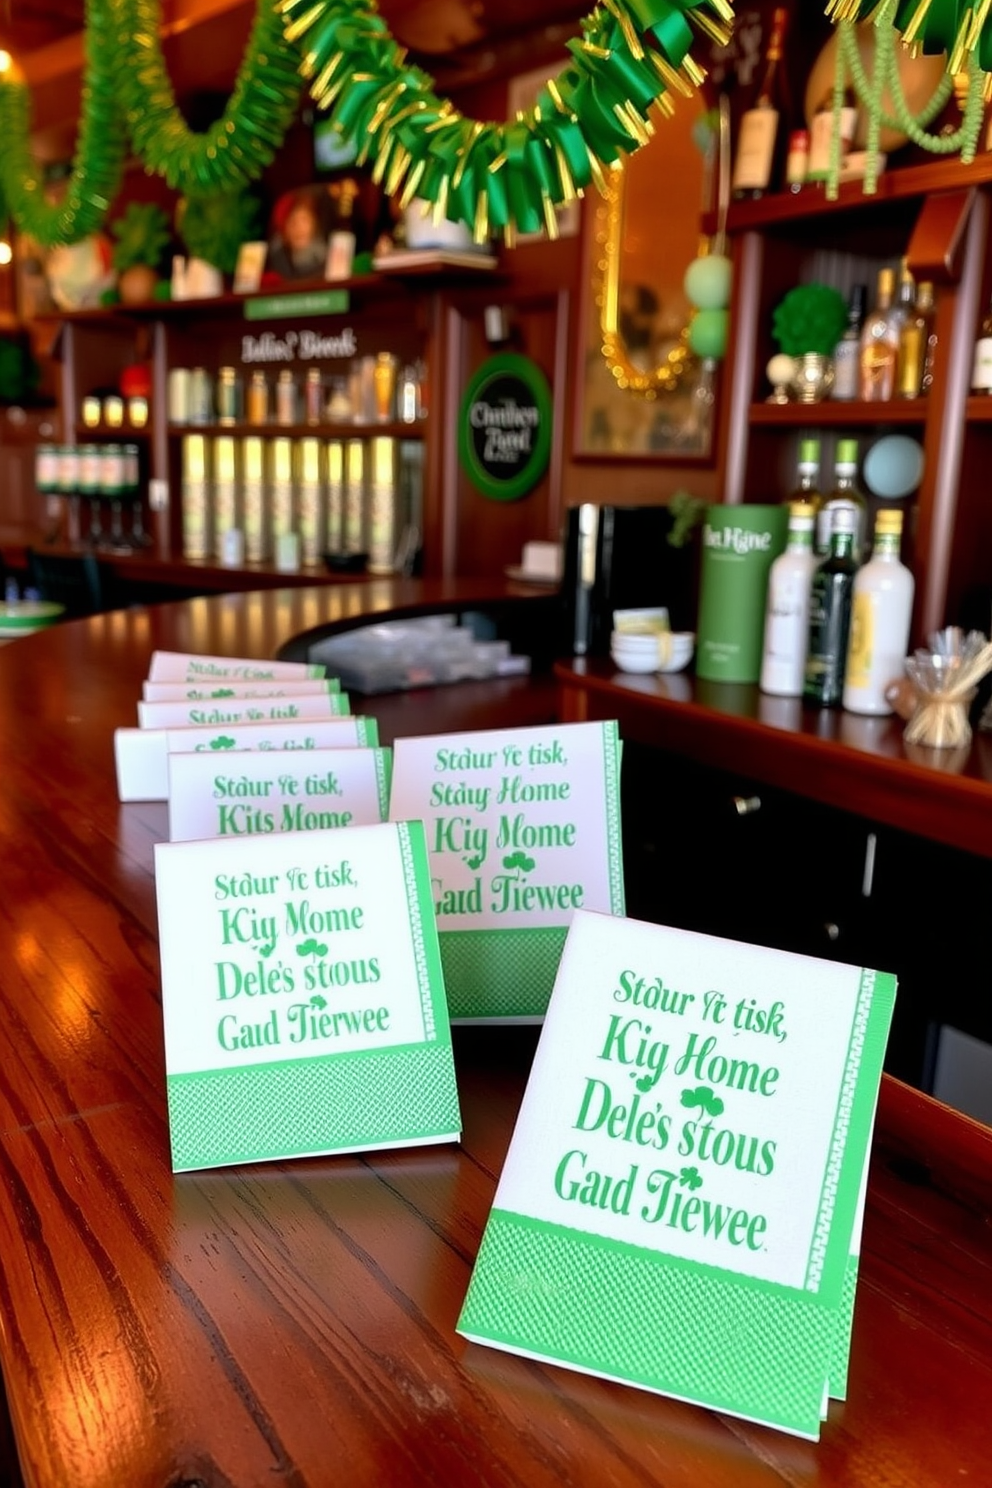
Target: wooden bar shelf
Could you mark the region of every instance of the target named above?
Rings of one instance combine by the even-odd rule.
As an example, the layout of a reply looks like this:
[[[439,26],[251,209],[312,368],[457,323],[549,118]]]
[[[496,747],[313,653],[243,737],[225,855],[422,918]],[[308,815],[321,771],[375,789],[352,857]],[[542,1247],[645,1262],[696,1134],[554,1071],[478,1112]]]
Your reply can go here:
[[[798,403],[778,404],[766,402],[756,402],[751,405],[749,418],[752,425],[787,427],[839,427],[850,425],[879,427],[886,424],[915,425],[921,426],[927,418],[927,403],[925,399],[890,400],[883,403],[869,403],[858,401],[833,401],[828,400],[807,404]],[[992,399],[988,415],[992,419]]]

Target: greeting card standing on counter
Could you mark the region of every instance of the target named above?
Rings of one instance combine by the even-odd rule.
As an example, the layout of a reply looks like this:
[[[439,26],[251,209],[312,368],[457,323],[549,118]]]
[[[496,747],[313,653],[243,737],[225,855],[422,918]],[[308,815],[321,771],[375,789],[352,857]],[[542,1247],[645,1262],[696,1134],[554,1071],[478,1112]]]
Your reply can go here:
[[[578,912],[574,917],[524,1098],[457,1329],[476,1341],[698,1403],[815,1439],[828,1394],[840,1392],[847,1349],[862,1187],[896,982],[890,975],[636,922]]]
[[[448,1002],[453,1021],[539,1021],[547,1007],[568,925],[575,910],[582,908],[622,915],[624,906],[619,810],[620,743],[615,721],[397,739],[389,817],[395,820],[418,818],[425,822]]]
[[[169,755],[169,835],[171,842],[214,837],[242,837],[368,825],[384,821],[388,815],[391,750],[383,748],[321,750],[303,753],[252,752],[234,759],[201,753],[180,753]]]
[[[156,650],[151,657],[148,673],[148,680],[159,682],[171,681],[176,682],[228,679],[238,679],[244,681],[260,681],[282,679],[324,678],[327,668],[321,663],[283,662],[254,658],[203,655]]]
[[[341,691],[340,678],[326,678],[277,680],[256,682],[230,681],[170,682],[154,682],[146,680],[143,684],[142,695],[145,702],[206,701],[233,697],[244,698],[277,697],[337,693]]]
[[[202,702],[137,702],[139,728],[174,728],[233,726],[241,724],[297,721],[307,719],[322,719],[349,715],[350,701],[347,694],[338,692],[288,697],[258,698],[231,698]]]
[[[155,844],[170,1140],[175,1171],[309,1155],[457,1141],[461,1126],[422,823],[411,822],[264,838]]]
[[[120,801],[166,800],[169,794],[168,757],[174,753],[204,753],[216,758],[244,752],[308,751],[378,746],[378,732],[376,719],[348,715],[331,719],[239,725],[233,727],[161,729],[116,729],[114,734],[116,774]]]

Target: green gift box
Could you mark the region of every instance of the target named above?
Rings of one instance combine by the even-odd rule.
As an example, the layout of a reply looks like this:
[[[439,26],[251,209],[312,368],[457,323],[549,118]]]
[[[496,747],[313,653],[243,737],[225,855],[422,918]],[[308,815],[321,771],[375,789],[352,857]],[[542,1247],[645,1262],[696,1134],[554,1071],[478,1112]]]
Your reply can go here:
[[[708,508],[702,535],[702,556],[696,670],[699,678],[748,684],[759,681],[768,577],[772,561],[785,550],[788,522],[787,505],[715,505]]]

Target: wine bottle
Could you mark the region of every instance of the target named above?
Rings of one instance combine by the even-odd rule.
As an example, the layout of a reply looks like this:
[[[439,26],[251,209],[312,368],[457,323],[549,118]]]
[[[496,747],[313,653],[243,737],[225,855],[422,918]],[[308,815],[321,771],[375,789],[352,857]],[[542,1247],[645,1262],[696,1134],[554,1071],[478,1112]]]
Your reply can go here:
[[[834,352],[834,383],[830,394],[833,400],[851,401],[858,398],[860,390],[860,364],[861,334],[867,303],[867,285],[857,284],[852,287],[849,301],[847,325]]]
[[[843,698],[844,709],[863,714],[888,714],[892,709],[885,696],[886,686],[902,677],[909,637],[914,589],[913,574],[899,559],[903,518],[901,510],[885,508],[877,513],[872,557],[857,573],[854,580],[851,623]]]
[[[901,398],[912,398],[920,396],[929,389],[932,378],[934,301],[932,283],[925,281],[918,286],[915,303],[901,326],[896,371],[896,395]]]
[[[821,557],[827,555],[831,548],[831,536],[836,516],[840,511],[850,511],[853,516],[853,556],[857,564],[861,561],[865,543],[867,526],[867,499],[857,486],[858,452],[857,440],[840,439],[836,448],[834,485],[820,508],[817,518],[815,549]]]
[[[862,331],[860,351],[861,397],[866,401],[889,401],[894,393],[899,334],[902,316],[893,307],[894,275],[892,268],[883,268],[879,273],[875,308],[866,320]]]
[[[851,508],[839,508],[834,514],[829,557],[815,570],[811,585],[809,628],[804,677],[803,696],[806,701],[823,706],[836,706],[842,701],[854,583],[857,567],[853,554],[855,516]]]
[[[814,508],[806,502],[798,501],[791,505],[786,551],[773,562],[769,575],[762,661],[759,684],[762,691],[777,696],[800,697],[803,691],[812,579],[818,562],[813,550]]]
[[[972,391],[984,394],[992,393],[992,300],[989,308],[981,323],[975,349],[971,385]]]
[[[782,92],[784,84],[782,62],[783,43],[789,14],[785,7],[776,7],[773,14],[770,36],[765,55],[765,70],[755,103],[741,117],[732,182],[733,196],[738,199],[760,197],[774,187],[776,160],[784,134]]]

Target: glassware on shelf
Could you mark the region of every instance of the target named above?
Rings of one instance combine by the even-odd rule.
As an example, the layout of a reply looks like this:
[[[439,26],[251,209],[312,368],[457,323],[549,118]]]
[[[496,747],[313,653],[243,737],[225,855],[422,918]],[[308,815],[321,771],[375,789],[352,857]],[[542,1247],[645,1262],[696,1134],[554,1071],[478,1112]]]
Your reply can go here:
[[[103,540],[103,525],[100,499],[101,493],[102,464],[105,450],[112,447],[89,444],[80,446],[78,452],[78,491],[83,500],[88,503],[88,527],[87,542],[97,547]]]

